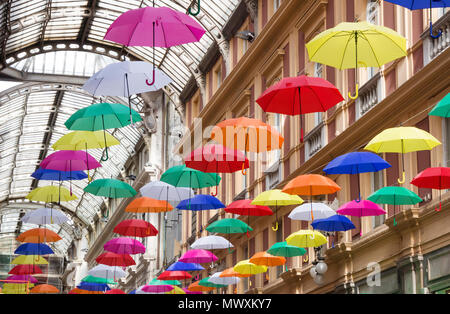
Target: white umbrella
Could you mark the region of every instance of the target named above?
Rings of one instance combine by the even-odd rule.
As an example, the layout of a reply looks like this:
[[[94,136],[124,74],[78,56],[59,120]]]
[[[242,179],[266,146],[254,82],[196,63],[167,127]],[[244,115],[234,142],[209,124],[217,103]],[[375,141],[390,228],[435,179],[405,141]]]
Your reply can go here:
[[[98,277],[107,279],[111,279],[122,278],[126,276],[127,275],[125,271],[123,271],[121,267],[115,266],[111,266],[100,264],[88,271],[88,275],[90,275],[94,277]]]
[[[226,239],[220,236],[210,235],[212,236],[208,236],[202,237],[196,240],[191,246],[192,249],[202,249],[207,250],[220,249],[224,249],[233,247],[233,244]]]
[[[176,187],[172,185],[165,182],[159,181],[155,181],[145,184],[140,190],[141,196],[148,197],[159,200],[172,201],[178,202],[190,198],[195,194],[191,188],[180,187]]]
[[[311,207],[314,219],[324,219],[337,214],[335,211],[323,203],[305,203],[299,206],[298,206],[292,210],[288,217],[293,220],[297,220],[312,221],[311,212]]]
[[[217,272],[210,276],[211,277],[207,280],[212,283],[217,284],[225,285],[238,284],[240,280],[240,278],[238,277],[220,277],[220,274],[223,272]]]
[[[21,219],[23,222],[28,223],[40,225],[49,224],[62,224],[70,219],[64,213],[59,210],[50,208],[43,207],[38,209],[27,212]]]

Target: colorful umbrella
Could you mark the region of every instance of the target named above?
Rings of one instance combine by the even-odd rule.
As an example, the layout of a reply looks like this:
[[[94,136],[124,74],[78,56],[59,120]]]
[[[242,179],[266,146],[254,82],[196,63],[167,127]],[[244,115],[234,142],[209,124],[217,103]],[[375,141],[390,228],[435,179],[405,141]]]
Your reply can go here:
[[[225,218],[216,221],[210,224],[206,229],[208,231],[212,233],[223,233],[227,234],[234,233],[244,233],[248,231],[248,230],[253,231],[253,229],[244,222],[240,220],[232,218]]]
[[[28,294],[29,292],[29,288],[31,288],[35,285],[34,284],[28,283],[20,283],[22,284],[16,283],[4,283],[2,288],[1,293],[6,294]]]
[[[332,84],[326,80],[318,77],[310,77],[303,75],[297,77],[287,77],[265,90],[261,96],[256,101],[265,112],[269,112],[290,115],[300,115],[301,137],[302,144],[303,142],[302,114],[317,112],[325,112],[338,103],[344,100],[338,89]]]
[[[188,188],[180,187],[176,187],[172,185],[165,182],[159,181],[152,181],[143,186],[140,190],[141,195],[145,197],[153,198],[159,200],[179,202],[182,200],[190,198],[194,195],[192,189]]]
[[[99,277],[109,279],[123,278],[127,275],[125,271],[123,271],[121,267],[114,266],[110,266],[101,264],[94,267],[86,273],[90,276],[95,277]]]
[[[48,203],[54,202],[69,201],[77,199],[76,195],[70,193],[70,191],[60,186],[42,186],[44,187],[39,187],[32,190],[26,197],[28,199],[34,201],[38,201]]]
[[[235,201],[230,204],[225,208],[225,212],[240,215],[244,215],[248,216],[247,224],[250,225],[250,216],[264,216],[273,214],[272,210],[268,207],[259,205],[253,205],[251,199],[246,199],[244,200],[239,200]],[[248,231],[247,232],[247,236],[249,236]]]
[[[440,101],[439,101],[437,105],[433,108],[429,114],[429,115],[438,116],[446,118],[450,118],[450,93],[449,93]]]
[[[252,276],[251,274],[242,274],[235,271],[234,271],[233,267],[229,268],[228,268],[221,272],[219,276],[220,277],[224,278],[225,277],[235,277],[244,278]]]
[[[30,274],[42,274],[42,271],[40,267],[36,265],[32,264],[21,264],[12,268],[8,273],[9,274],[21,275]]]
[[[363,200],[358,202],[354,200],[347,203],[340,207],[336,212],[341,215],[353,216],[358,217],[373,216],[377,216],[386,214],[386,211],[376,204],[368,200]],[[362,235],[362,231],[361,229],[360,235]]]
[[[173,285],[172,285],[174,289],[171,291],[165,292],[165,294],[186,294],[185,290],[184,290],[181,288],[177,286]]]
[[[190,168],[209,173],[230,173],[242,170],[242,166],[244,163],[244,169],[249,168],[249,161],[242,152],[228,148],[222,145],[214,144],[208,144],[193,151],[184,158],[186,166]],[[210,194],[217,197],[217,188],[215,193]]]
[[[160,180],[176,187],[203,188],[208,187],[215,186],[219,184],[221,179],[217,174],[213,173],[207,173],[190,168],[186,167],[186,165],[180,165],[178,166],[174,166],[165,171],[161,176]]]
[[[424,188],[439,189],[439,209],[436,208],[436,211],[441,211],[442,206],[441,205],[441,190],[446,189],[450,189],[450,167],[431,167],[422,171],[414,177],[410,183],[420,188]]]
[[[243,260],[237,263],[233,268],[233,270],[239,273],[244,274],[248,274],[252,275],[267,272],[268,269],[267,266],[261,265],[257,265],[252,263],[247,259],[248,260]]]
[[[344,231],[356,228],[353,223],[352,224],[351,220],[344,216],[340,215],[335,215],[324,219],[317,219],[313,222],[311,224],[314,229],[331,232],[342,231]]]
[[[83,290],[92,291],[100,291],[104,292],[110,290],[110,288],[107,284],[99,283],[79,282],[81,283],[77,286],[76,287]]]
[[[136,264],[132,257],[130,255],[126,254],[119,254],[111,252],[105,252],[96,258],[97,263],[106,265],[111,266],[120,266],[125,267],[129,266],[134,265]]]
[[[157,277],[158,280],[184,280],[192,278],[192,275],[185,271],[168,271],[166,270]]]
[[[204,267],[197,263],[187,263],[179,262],[179,261],[170,265],[167,269],[167,271],[200,271],[205,269]]]
[[[365,147],[364,149],[372,151],[376,153],[386,152],[393,153],[401,153],[402,157],[402,179],[397,179],[400,184],[405,183],[405,171],[404,154],[409,152],[426,150],[430,150],[442,143],[436,139],[436,138],[424,130],[414,127],[397,127],[384,130],[373,138]]]
[[[21,242],[41,243],[44,242],[56,242],[62,239],[59,235],[52,231],[52,230],[44,228],[33,228],[35,229],[30,229],[24,232],[17,237],[17,240]]]
[[[208,250],[221,249],[225,249],[233,247],[233,244],[226,239],[220,236],[212,235],[208,236],[207,236],[199,238],[191,244],[191,249],[201,249]]]
[[[143,213],[147,213],[154,212],[152,213],[167,212],[173,210],[173,206],[166,201],[159,200],[146,197],[135,198],[125,209],[126,212]]]
[[[24,243],[19,246],[14,252],[14,254],[21,255],[43,255],[54,254],[54,252],[48,245],[41,243]]]
[[[49,264],[47,260],[39,255],[21,255],[17,257],[11,262],[11,264],[22,265],[26,264],[29,265],[47,265]]]
[[[223,273],[221,272],[216,272],[209,277],[208,281],[214,284],[225,285],[230,285],[237,284],[240,282],[240,278],[235,276],[236,277],[221,277],[219,276]]]
[[[62,212],[56,209],[49,208],[43,207],[45,208],[41,208],[27,212],[21,219],[23,222],[28,223],[40,225],[49,224],[63,224],[70,219]]]
[[[96,277],[89,275],[80,280],[83,282],[97,283],[110,284],[117,284],[117,282],[112,279],[99,277]]]
[[[194,249],[186,252],[179,258],[179,262],[188,263],[200,263],[198,264],[205,263],[213,262],[219,259],[215,255],[209,251],[201,249]]]
[[[40,163],[40,167],[44,169],[48,169],[68,172],[77,171],[88,170],[98,168],[102,166],[95,158],[83,151],[77,150],[61,150],[53,153],[48,156]]]
[[[282,242],[278,242],[272,245],[270,249],[266,251],[268,253],[275,256],[291,257],[304,255],[307,251],[303,248],[287,244],[288,243],[284,241]]]
[[[32,276],[30,275],[10,275],[12,276],[8,276],[5,281],[7,282],[14,283],[21,282],[38,283],[38,280]]]
[[[331,216],[336,215],[336,212],[325,204],[323,203],[316,203],[312,202],[309,204],[303,204],[293,209],[290,213],[288,217],[293,220],[312,221],[314,216],[317,219],[322,219],[327,218]],[[312,206],[312,212],[310,207]]]
[[[375,25],[365,21],[361,22],[344,22],[319,34],[306,44],[310,60],[314,62],[320,63],[341,69],[355,68],[356,84],[356,96],[349,94],[350,99],[356,99],[358,96],[358,67],[362,65],[365,67],[380,67],[384,64],[407,55],[406,48],[406,39],[392,29],[379,25]]]
[[[107,251],[119,254],[141,254],[145,253],[146,248],[140,241],[133,239],[125,237],[119,237],[110,240],[104,244],[104,250]]]
[[[125,236],[143,237],[155,236],[158,234],[158,230],[150,223],[144,220],[134,219],[130,219],[128,220],[124,220],[117,225],[112,232]]]
[[[30,290],[31,293],[38,294],[55,294],[60,293],[60,290],[54,286],[53,285],[45,284],[41,284],[34,287]]]
[[[202,292],[200,291],[192,291],[188,290],[187,286],[186,288],[182,288],[185,293],[188,294],[202,294]],[[205,286],[204,288],[206,288]]]
[[[163,284],[153,284],[149,283],[151,284],[146,285],[140,289],[143,291],[149,293],[160,293],[172,291],[175,288],[171,285]]]
[[[249,260],[249,262],[255,264],[255,265],[270,266],[280,266],[285,264],[287,260],[283,257],[271,255],[271,254],[264,251],[262,252],[258,252],[253,255]]]
[[[200,281],[197,281],[189,285],[187,289],[192,292],[207,292],[211,291],[215,289],[214,287],[209,287],[201,285],[199,285]]]
[[[210,281],[209,282],[210,276],[209,276],[200,280],[198,284],[201,286],[213,288],[223,288],[227,287],[227,285],[221,284],[217,284]]]
[[[33,172],[31,176],[36,179],[39,180],[65,181],[72,180],[82,180],[89,177],[88,176],[88,175],[82,171],[62,171],[49,169],[39,168],[34,172]]]
[[[71,294],[90,294],[88,295],[94,294],[96,295],[101,294],[105,294],[105,292],[101,291],[90,291],[78,288],[74,288],[68,293]]]
[[[310,247],[318,247],[326,243],[327,243],[327,239],[323,234],[318,231],[308,230],[300,230],[289,235],[286,239],[286,244],[296,246],[301,248]]]
[[[191,198],[183,200],[176,206],[177,209],[182,210],[190,210],[195,211],[204,210],[208,210],[224,208],[226,207],[222,202],[212,195],[207,195],[199,194]]]
[[[123,290],[117,289],[112,289],[106,292],[104,293],[107,294],[126,294]]]

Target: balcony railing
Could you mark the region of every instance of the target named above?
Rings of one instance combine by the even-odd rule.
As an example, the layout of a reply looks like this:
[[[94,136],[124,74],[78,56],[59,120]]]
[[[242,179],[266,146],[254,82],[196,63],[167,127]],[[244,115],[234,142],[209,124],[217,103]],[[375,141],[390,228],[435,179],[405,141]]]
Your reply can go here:
[[[324,139],[323,122],[319,123],[314,129],[305,136],[305,160],[311,159],[310,158],[324,147]]]
[[[359,96],[356,101],[357,115],[357,119],[361,117],[371,109],[377,105],[382,100],[384,95],[380,71],[369,80],[365,84],[360,87],[359,92]]]
[[[423,42],[423,56],[424,66],[431,62],[435,58],[446,49],[450,46],[450,11],[447,11],[440,19],[433,24],[433,29],[436,33],[438,30],[442,30],[442,35],[437,38],[432,38],[429,34],[429,28],[421,35]]]

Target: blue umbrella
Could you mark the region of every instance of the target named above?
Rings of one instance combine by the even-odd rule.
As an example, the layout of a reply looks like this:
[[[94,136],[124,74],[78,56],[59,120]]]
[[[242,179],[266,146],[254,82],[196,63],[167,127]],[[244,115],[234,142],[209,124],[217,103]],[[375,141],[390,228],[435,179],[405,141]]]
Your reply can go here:
[[[199,264],[195,263],[191,263],[175,262],[167,268],[167,271],[198,271],[206,269]]]
[[[88,177],[87,174],[82,171],[61,171],[49,169],[38,168],[31,176],[37,179],[38,180],[53,180],[57,181],[76,180],[82,180]]]
[[[127,294],[136,294],[136,290],[132,290],[132,291]]]
[[[200,194],[195,196],[192,198],[183,200],[175,207],[181,210],[192,210],[196,211],[201,210],[205,210],[225,208],[226,206],[219,200],[215,197],[210,195],[206,195]]]
[[[106,291],[111,290],[109,286],[106,284],[100,283],[82,282],[76,287],[83,290],[92,291]]]
[[[23,255],[43,255],[54,254],[53,250],[47,245],[42,243],[25,243],[21,245],[14,251],[14,254]]]
[[[429,19],[430,27],[430,36],[433,38],[437,38],[441,36],[442,32],[443,31],[439,30],[438,35],[433,35],[432,22],[432,8],[441,8],[450,6],[450,0],[385,0],[388,2],[402,6],[411,10],[428,9],[430,15]]]
[[[324,219],[318,219],[311,223],[314,229],[331,232],[342,231],[350,230],[351,229],[355,229],[355,227],[351,220],[344,216],[340,215],[334,215]]]

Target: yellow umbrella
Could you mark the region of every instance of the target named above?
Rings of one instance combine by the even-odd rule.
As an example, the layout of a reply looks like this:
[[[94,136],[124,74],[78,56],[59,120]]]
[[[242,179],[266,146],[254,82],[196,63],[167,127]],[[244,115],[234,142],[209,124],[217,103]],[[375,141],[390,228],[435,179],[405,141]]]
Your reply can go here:
[[[306,247],[317,247],[327,243],[327,239],[323,234],[318,231],[308,230],[300,230],[293,233],[286,238],[287,244],[303,248]]]
[[[264,265],[258,265],[251,263],[248,258],[247,260],[239,261],[233,268],[233,270],[238,273],[245,275],[252,275],[267,272],[268,268]]]
[[[304,201],[297,195],[293,195],[282,192],[282,190],[278,189],[271,190],[265,191],[259,194],[251,203],[253,205],[274,206],[276,207],[275,211],[276,217],[276,226],[271,228],[274,232],[278,230],[277,212],[277,206],[297,205],[301,205]]]
[[[28,294],[29,292],[29,288],[31,288],[35,285],[31,283],[5,283],[4,282],[3,287],[1,292],[5,294]]]
[[[71,195],[68,189],[64,188],[60,186],[45,186],[36,188],[29,193],[26,197],[27,199],[35,201],[39,201],[47,203],[65,201],[69,201],[77,199],[77,196],[73,194]]]
[[[47,260],[41,256],[39,255],[21,255],[17,257],[10,263],[13,264],[20,265],[24,264],[33,265],[45,265],[49,264]]]
[[[173,285],[172,286],[174,289],[170,291],[164,293],[167,294],[186,294],[186,292],[184,290],[177,286]]]
[[[388,152],[393,153],[402,153],[402,167],[403,171],[402,175],[402,179],[397,181],[401,184],[405,182],[404,157],[404,153],[412,152],[415,151],[430,150],[442,143],[429,133],[421,129],[414,127],[396,127],[394,128],[390,128],[383,131],[377,135],[366,145],[364,149],[372,151],[376,153]]]
[[[354,97],[349,93],[350,99],[356,99],[358,96],[358,66],[369,67],[380,67],[384,64],[407,55],[406,48],[406,39],[395,31],[389,28],[364,21],[362,22],[344,22],[315,36],[311,41],[306,44],[310,60],[316,62],[324,64],[340,69],[356,68],[355,72],[356,80],[356,93]]]

